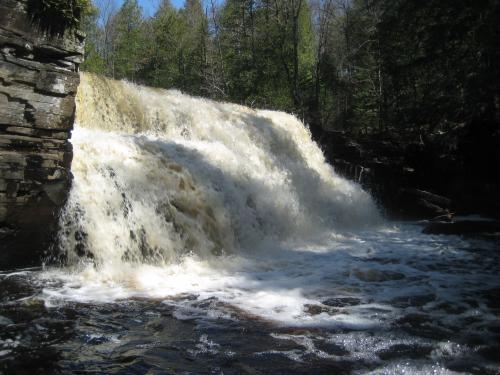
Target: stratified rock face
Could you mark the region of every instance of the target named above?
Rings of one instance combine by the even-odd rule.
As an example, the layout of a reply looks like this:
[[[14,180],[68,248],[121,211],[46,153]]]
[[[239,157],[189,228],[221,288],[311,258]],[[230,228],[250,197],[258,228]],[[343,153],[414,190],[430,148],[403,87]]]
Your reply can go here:
[[[26,11],[26,0],[0,0],[0,269],[16,266],[40,263],[41,255],[48,247],[57,227],[57,216],[67,197],[71,181],[70,167],[72,158],[72,148],[69,140],[74,119],[76,91],[79,83],[78,66],[83,60],[84,35],[68,30],[64,36],[49,36],[33,24]]]

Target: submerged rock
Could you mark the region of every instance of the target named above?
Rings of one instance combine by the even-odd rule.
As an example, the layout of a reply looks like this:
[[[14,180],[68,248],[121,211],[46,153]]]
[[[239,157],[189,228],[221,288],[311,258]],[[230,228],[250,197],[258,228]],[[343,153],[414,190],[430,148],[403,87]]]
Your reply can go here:
[[[336,297],[334,298],[330,298],[326,300],[323,301],[323,304],[328,306],[337,307],[355,306],[361,303],[360,299],[351,297]]]
[[[323,306],[315,304],[308,304],[304,305],[304,311],[308,314],[314,316],[314,315],[318,315],[322,313],[331,313],[332,311],[331,309],[325,306]]]

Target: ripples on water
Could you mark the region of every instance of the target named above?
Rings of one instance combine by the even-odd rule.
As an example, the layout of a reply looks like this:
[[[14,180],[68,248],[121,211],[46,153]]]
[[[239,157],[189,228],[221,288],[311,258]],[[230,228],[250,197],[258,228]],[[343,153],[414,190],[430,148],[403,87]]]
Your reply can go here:
[[[151,280],[135,285],[122,285],[112,282],[92,285],[64,274],[61,270],[43,270],[35,269],[2,273],[0,277],[0,369],[7,374],[55,372],[60,373],[203,373],[209,374],[352,373],[396,374],[409,373],[455,373],[500,374],[500,298],[498,238],[468,238],[420,235],[418,226],[401,225],[389,230],[366,232],[330,240],[330,246],[308,245],[273,250],[271,255],[260,253],[245,257],[224,256],[219,265],[209,265],[190,256],[168,269],[150,269]]]

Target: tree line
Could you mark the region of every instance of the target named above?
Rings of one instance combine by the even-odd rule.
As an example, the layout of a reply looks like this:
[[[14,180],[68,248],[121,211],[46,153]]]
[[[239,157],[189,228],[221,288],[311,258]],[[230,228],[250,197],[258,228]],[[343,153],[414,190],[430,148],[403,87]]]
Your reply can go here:
[[[97,11],[88,16],[83,25],[87,35],[85,70],[156,87],[176,88],[190,94],[239,103],[254,107],[283,110],[294,113],[306,121],[312,128],[345,130],[357,134],[389,133],[410,139],[421,139],[436,134],[462,132],[473,126],[491,132],[499,123],[500,87],[500,32],[497,24],[500,19],[500,0],[186,0],[182,8],[177,9],[167,0],[161,0],[154,14],[146,17],[136,0],[125,0],[119,8],[112,0],[94,0]]]

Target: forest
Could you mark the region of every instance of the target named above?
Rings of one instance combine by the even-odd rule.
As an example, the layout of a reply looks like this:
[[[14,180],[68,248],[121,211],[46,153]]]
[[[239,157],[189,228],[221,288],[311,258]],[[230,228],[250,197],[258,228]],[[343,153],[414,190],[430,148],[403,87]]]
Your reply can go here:
[[[146,17],[137,0],[127,0],[119,7],[113,0],[96,0],[83,25],[87,35],[84,70],[153,87],[176,88],[188,94],[260,108],[280,110],[295,114],[307,124],[331,161],[350,178],[361,179],[353,169],[376,170],[383,164],[383,173],[376,172],[374,186],[366,186],[386,205],[407,205],[399,200],[389,202],[404,187],[418,187],[451,197],[458,202],[472,201],[465,205],[495,214],[498,205],[491,205],[491,198],[499,184],[498,174],[491,173],[491,165],[500,163],[500,68],[500,30],[496,22],[500,17],[500,0],[428,0],[416,2],[407,0],[187,0],[179,10],[168,0],[162,0],[154,14]],[[339,134],[355,141],[354,150],[349,140],[339,147]],[[373,140],[383,140],[388,145],[373,145]],[[338,159],[348,159],[344,168]],[[414,171],[408,180],[406,171]]]
[[[366,134],[389,132],[416,139],[425,138],[441,132],[455,133],[472,124],[488,127],[498,123],[500,75],[496,65],[500,61],[499,36],[500,2],[496,0],[428,0],[416,2],[408,0],[254,0],[187,0],[181,9],[177,9],[167,0],[162,0],[157,12],[146,18],[137,0],[126,0],[120,8],[112,0],[97,0],[95,10],[86,19],[84,27],[87,34],[86,59],[82,69],[155,87],[176,88],[188,94],[239,103],[254,107],[283,110],[294,113],[311,126]]]

